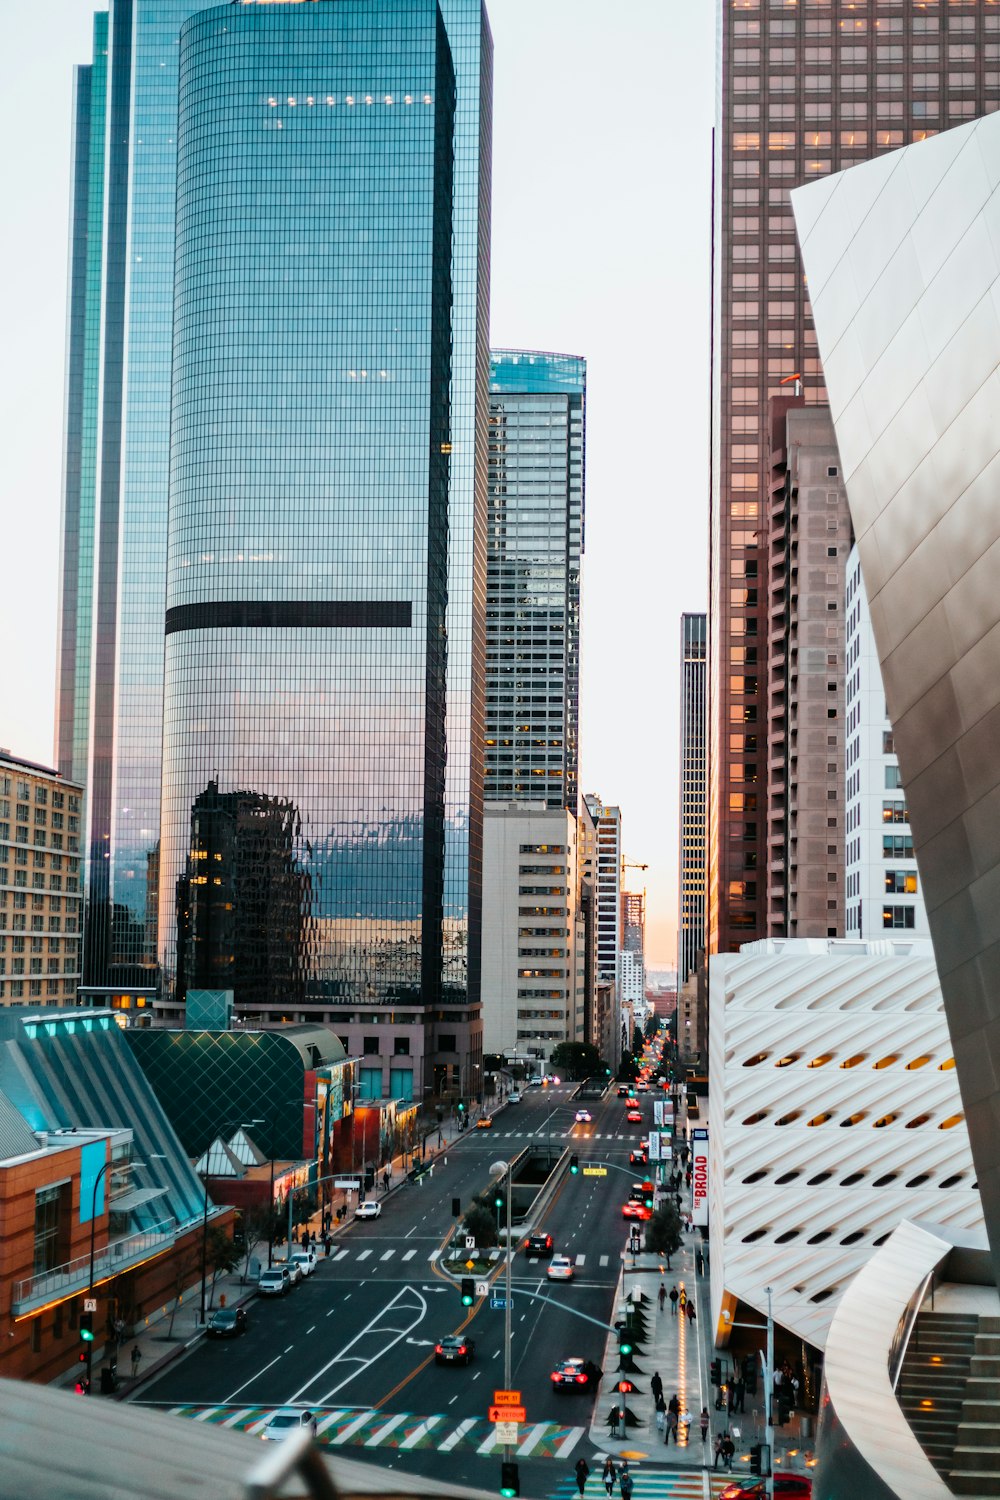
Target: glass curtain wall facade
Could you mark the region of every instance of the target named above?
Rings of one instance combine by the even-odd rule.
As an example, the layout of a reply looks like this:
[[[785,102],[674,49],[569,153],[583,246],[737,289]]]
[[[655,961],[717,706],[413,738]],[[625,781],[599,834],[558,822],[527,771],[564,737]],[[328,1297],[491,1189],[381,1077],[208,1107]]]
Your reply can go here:
[[[544,801],[548,807],[576,811],[579,796],[578,777],[580,576],[584,543],[586,362],[579,357],[503,349],[491,355],[487,599],[485,794],[487,801]]]
[[[767,476],[766,412],[768,397],[787,393],[789,377],[799,376],[807,405],[827,399],[789,201],[789,189],[997,108],[1000,98],[1000,10],[986,0],[722,0],[718,15],[718,115],[715,136],[715,282],[711,571],[711,632],[708,940],[710,951],[727,951],[765,934],[766,914],[764,871],[767,847],[766,771],[770,709],[763,690],[768,622],[760,545]],[[843,840],[843,808],[835,832]]]
[[[157,981],[162,710],[173,308],[179,31],[209,0],[111,0],[107,17],[96,17],[94,60],[77,78],[70,276],[70,314],[57,739],[59,770],[87,783],[88,916],[83,978],[91,985],[152,987]],[[477,982],[481,764],[472,747],[481,743],[487,437],[491,48],[487,17],[478,0],[441,0],[456,78],[453,184],[451,414],[452,453],[448,456],[448,662],[444,917],[448,962],[458,990]]]
[[[167,586],[160,939],[166,1001],[177,999],[177,930],[213,881],[250,893],[269,881],[287,931],[288,963],[249,962],[260,1006],[317,1003],[349,1014],[361,1006],[421,1005],[443,1018],[449,1003],[474,1006],[478,998],[478,846],[482,826],[468,751],[478,697],[473,693],[483,591],[474,554],[476,486],[451,485],[454,452],[475,456],[476,341],[464,347],[453,311],[457,93],[449,36],[434,0],[338,0],[338,4],[219,7],[189,20],[181,37],[173,399]],[[452,348],[460,348],[469,380],[463,412],[454,411]],[[245,834],[193,838],[208,816]],[[237,910],[232,937],[238,950],[245,922]]]
[[[695,970],[699,951],[705,947],[707,737],[707,616],[703,613],[689,613],[681,615],[680,802],[679,917],[678,928],[678,983],[681,987]]]

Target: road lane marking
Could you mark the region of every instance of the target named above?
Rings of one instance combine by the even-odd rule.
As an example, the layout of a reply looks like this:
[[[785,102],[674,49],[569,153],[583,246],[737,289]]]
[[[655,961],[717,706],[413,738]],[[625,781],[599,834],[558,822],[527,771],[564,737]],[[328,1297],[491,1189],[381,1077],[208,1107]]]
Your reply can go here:
[[[364,1444],[365,1448],[377,1447],[394,1429],[407,1419],[408,1413],[399,1413],[389,1419],[382,1427],[378,1428]]]
[[[359,1253],[357,1257],[358,1261],[362,1261],[369,1257],[372,1253],[370,1249],[365,1249]]]
[[[584,1433],[584,1428],[575,1426],[556,1448],[554,1456],[560,1459],[568,1457]]]
[[[586,1259],[586,1253],[576,1255],[575,1263],[577,1267],[583,1267]]]
[[[393,1257],[395,1253],[394,1249],[390,1248],[383,1253],[380,1258],[380,1262],[385,1262]]]
[[[339,1261],[347,1256],[349,1251],[345,1248],[338,1251],[338,1252],[333,1258],[335,1262]]]
[[[417,1225],[413,1225],[404,1237],[404,1239],[409,1237],[415,1233]]]
[[[443,1415],[436,1415],[427,1418],[398,1445],[401,1450],[407,1450],[416,1447],[418,1443],[430,1433],[434,1427],[444,1420]]]
[[[226,1398],[226,1405],[232,1403],[236,1397],[260,1375],[262,1375],[281,1359],[282,1356],[278,1355],[260,1370],[256,1372],[246,1381]]]
[[[606,1254],[600,1257],[599,1262],[599,1266],[603,1268],[608,1266],[609,1260],[609,1256]]]
[[[307,1331],[307,1336],[315,1330],[316,1325],[312,1325]]]
[[[402,1257],[402,1261],[407,1261],[413,1258],[416,1254],[416,1250],[411,1248],[411,1249],[405,1252]]]
[[[317,1424],[317,1436],[321,1435],[333,1424],[343,1418],[346,1410],[338,1408],[325,1415]]]
[[[425,1297],[411,1286],[404,1286],[388,1304],[383,1308],[323,1367],[312,1375],[302,1387],[289,1398],[289,1405],[299,1401],[305,1393],[338,1364],[352,1366],[342,1380],[323,1395],[313,1398],[312,1405],[325,1405],[356,1376],[363,1373],[411,1332],[415,1330],[427,1315],[428,1307]],[[379,1326],[380,1320],[394,1311],[404,1317],[404,1328]],[[361,1346],[366,1341],[378,1344],[374,1353],[366,1358],[350,1352],[357,1346]],[[373,1341],[370,1335],[389,1332],[394,1336],[384,1343],[376,1337]],[[410,1321],[406,1321],[406,1313],[412,1314]]]
[[[291,1351],[294,1346],[295,1345],[290,1345],[284,1350],[284,1354],[291,1352]]]
[[[372,1414],[371,1409],[365,1409],[355,1419],[351,1421],[334,1437],[330,1441],[330,1446],[338,1446],[348,1441],[353,1434],[370,1421]]]
[[[476,1425],[477,1418],[468,1418],[463,1420],[455,1430],[437,1446],[438,1453],[449,1453],[462,1439],[468,1431]]]
[[[210,1419],[220,1409],[217,1407],[209,1407],[199,1414],[194,1418],[197,1421],[203,1422]]]
[[[497,1441],[493,1430],[490,1435],[476,1450],[478,1455],[484,1455],[489,1454],[497,1445]]]
[[[528,1456],[549,1427],[549,1423],[541,1423],[535,1425],[529,1432],[517,1451],[517,1458],[523,1458]]]
[[[241,1408],[224,1420],[220,1425],[224,1427],[231,1427],[237,1423],[246,1419],[252,1412],[254,1408]]]
[[[429,1262],[435,1262],[439,1257],[441,1253],[441,1249],[437,1248],[430,1254],[428,1258]]]

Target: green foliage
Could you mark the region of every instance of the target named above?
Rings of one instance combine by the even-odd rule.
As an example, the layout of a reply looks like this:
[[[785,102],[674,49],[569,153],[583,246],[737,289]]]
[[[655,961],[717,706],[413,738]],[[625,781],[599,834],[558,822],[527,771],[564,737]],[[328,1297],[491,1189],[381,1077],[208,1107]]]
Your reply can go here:
[[[679,1250],[682,1244],[680,1217],[679,1212],[673,1202],[668,1200],[657,1209],[651,1220],[647,1221],[645,1244],[648,1251],[666,1255],[668,1258]]]
[[[633,1025],[632,1035],[631,1050],[634,1056],[638,1057],[642,1054],[644,1046],[644,1041],[643,1034],[638,1025]]]
[[[599,1050],[589,1043],[563,1042],[555,1047],[550,1058],[550,1064],[559,1075],[575,1081],[588,1077],[604,1068]]]
[[[651,1011],[647,1017],[644,1027],[644,1038],[648,1041],[657,1035],[659,1029],[659,1022],[655,1013]]]
[[[639,1068],[632,1053],[625,1051],[622,1056],[621,1062],[617,1074],[618,1082],[633,1082],[638,1078]]]
[[[465,1232],[474,1236],[478,1250],[494,1247],[498,1242],[497,1223],[496,1212],[492,1205],[488,1206],[479,1199],[475,1199],[466,1209],[464,1217]]]

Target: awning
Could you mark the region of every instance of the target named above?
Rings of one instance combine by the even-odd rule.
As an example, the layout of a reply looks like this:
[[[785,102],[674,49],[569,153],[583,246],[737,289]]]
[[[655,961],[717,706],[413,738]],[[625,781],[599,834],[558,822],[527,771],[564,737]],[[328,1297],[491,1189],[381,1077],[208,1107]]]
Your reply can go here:
[[[169,1190],[165,1187],[151,1187],[147,1188],[133,1188],[114,1198],[109,1200],[108,1209],[112,1213],[128,1212],[140,1207],[152,1200],[165,1195]]]

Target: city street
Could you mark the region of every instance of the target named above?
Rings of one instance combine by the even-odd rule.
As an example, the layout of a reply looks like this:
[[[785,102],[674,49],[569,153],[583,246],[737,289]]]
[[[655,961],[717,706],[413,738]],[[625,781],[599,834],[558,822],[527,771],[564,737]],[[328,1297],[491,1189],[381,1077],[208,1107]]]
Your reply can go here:
[[[503,1386],[503,1312],[484,1299],[467,1311],[461,1305],[458,1285],[437,1263],[453,1224],[451,1206],[489,1184],[489,1164],[547,1138],[578,1153],[581,1164],[609,1162],[608,1176],[565,1175],[539,1225],[553,1236],[555,1251],[575,1257],[576,1275],[570,1284],[547,1281],[547,1261],[530,1260],[519,1250],[513,1266],[512,1383],[527,1410],[517,1456],[539,1470],[572,1456],[592,1421],[592,1394],[554,1394],[549,1373],[557,1359],[579,1355],[601,1364],[626,1231],[620,1212],[629,1187],[628,1156],[646,1125],[625,1125],[623,1102],[614,1095],[590,1105],[593,1123],[576,1125],[570,1085],[525,1091],[522,1102],[501,1110],[491,1131],[468,1130],[420,1185],[405,1185],[387,1197],[379,1220],[352,1225],[312,1276],[283,1300],[251,1299],[249,1332],[237,1340],[203,1343],[136,1392],[137,1399],[253,1431],[277,1405],[300,1402],[317,1411],[320,1433],[331,1446],[351,1445],[353,1456],[393,1462],[458,1482],[488,1484],[498,1461],[486,1415],[495,1390]],[[447,1333],[465,1333],[477,1343],[471,1366],[436,1366],[433,1344]],[[547,1494],[557,1476],[548,1471],[522,1492]],[[503,1261],[497,1258],[494,1292],[503,1290]],[[642,1112],[652,1120],[652,1100],[645,1099]]]

